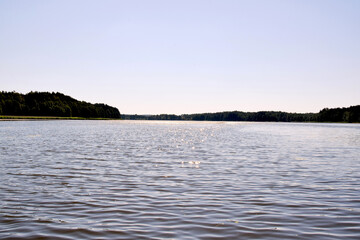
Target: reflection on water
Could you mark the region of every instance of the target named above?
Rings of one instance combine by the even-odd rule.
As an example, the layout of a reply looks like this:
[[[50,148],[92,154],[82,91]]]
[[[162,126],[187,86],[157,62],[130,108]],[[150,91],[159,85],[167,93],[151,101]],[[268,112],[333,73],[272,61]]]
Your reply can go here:
[[[351,239],[360,238],[360,124],[239,123],[120,121],[47,121],[25,122],[0,122],[0,239],[190,239],[280,239]]]

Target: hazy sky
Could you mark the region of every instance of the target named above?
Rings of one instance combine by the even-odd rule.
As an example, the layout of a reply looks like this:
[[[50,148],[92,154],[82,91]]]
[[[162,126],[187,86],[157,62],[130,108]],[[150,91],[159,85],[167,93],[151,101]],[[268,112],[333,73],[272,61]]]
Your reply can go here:
[[[121,112],[142,114],[211,112],[236,110],[243,111],[276,110],[292,112],[316,112],[325,107],[344,107],[360,104],[360,0],[250,0],[246,1],[208,0],[168,0],[164,1],[148,0],[119,0],[115,1],[105,0],[94,1],[86,0],[50,0],[36,1],[0,0],[0,90],[26,93],[30,91],[52,91],[64,93],[80,100],[104,103],[117,107]]]

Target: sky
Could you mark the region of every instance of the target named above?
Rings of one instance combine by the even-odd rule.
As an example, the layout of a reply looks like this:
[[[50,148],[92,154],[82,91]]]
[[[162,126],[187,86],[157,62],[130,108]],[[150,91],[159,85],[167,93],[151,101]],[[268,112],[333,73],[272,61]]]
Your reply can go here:
[[[178,114],[229,111],[262,111],[317,112],[326,107],[346,107],[360,104],[360,0],[163,0],[97,0],[0,0],[0,90],[24,93],[35,91],[60,92],[80,100],[95,103],[104,103],[117,107],[123,114]]]

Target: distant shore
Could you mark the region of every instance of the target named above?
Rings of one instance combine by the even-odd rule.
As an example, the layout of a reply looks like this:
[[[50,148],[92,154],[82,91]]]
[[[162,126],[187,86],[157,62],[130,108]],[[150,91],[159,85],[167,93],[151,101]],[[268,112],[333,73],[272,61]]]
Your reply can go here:
[[[179,115],[171,114],[149,115],[126,114],[122,114],[122,119],[127,120],[181,120],[204,121],[236,121],[259,122],[322,122],[355,123],[360,123],[360,104],[355,106],[353,106],[342,108],[331,108],[333,109],[325,108],[317,113],[292,113],[277,111],[242,112],[240,111],[230,111],[210,113],[185,114]]]
[[[26,94],[23,94],[15,92],[10,92],[0,91],[0,116],[11,116],[5,119],[17,119],[50,120],[59,119],[63,120],[94,119],[121,119],[121,115],[118,109],[102,103],[97,103],[93,104],[84,101],[80,101],[61,93],[49,92],[30,92]]]
[[[42,120],[114,120],[114,119],[108,118],[91,118],[73,117],[65,117],[47,116],[14,116],[0,115],[0,121],[23,121],[27,120],[31,121]],[[116,120],[120,120],[118,119],[116,119]]]

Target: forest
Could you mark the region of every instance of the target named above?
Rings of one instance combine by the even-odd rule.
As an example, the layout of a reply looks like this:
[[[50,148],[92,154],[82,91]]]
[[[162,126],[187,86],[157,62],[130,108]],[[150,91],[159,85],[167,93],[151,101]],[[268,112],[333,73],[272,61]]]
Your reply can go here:
[[[43,92],[30,92],[26,94],[23,94],[15,92],[8,92],[2,91],[0,94],[0,115],[25,116],[46,116],[69,117],[96,118],[109,118],[118,119],[122,117],[118,109],[104,104],[93,104],[86,102],[77,100],[71,97],[58,92],[57,93]]]
[[[142,120],[183,120],[206,121],[254,121],[258,122],[262,121],[271,122],[335,122],[358,123],[360,122],[360,105],[343,108],[331,108],[333,109],[326,108],[317,113],[290,113],[278,111],[243,112],[239,111],[207,113],[176,115],[171,114],[151,115],[122,115],[123,119]]]
[[[205,121],[254,121],[258,122],[262,121],[271,122],[333,122],[360,123],[360,105],[341,108],[325,108],[317,113],[290,113],[278,111],[265,111],[253,112],[231,111],[212,113],[184,114],[182,115],[166,114],[154,115],[121,115],[118,109],[104,104],[93,104],[86,102],[77,100],[71,97],[58,92],[31,92],[24,94],[13,92],[8,92],[2,91],[0,94],[0,115],[23,116],[45,116],[68,117],[97,118],[127,119],[134,120],[182,120]]]

